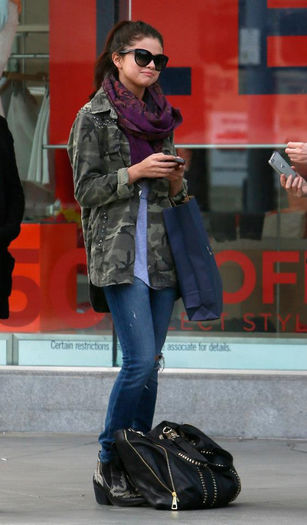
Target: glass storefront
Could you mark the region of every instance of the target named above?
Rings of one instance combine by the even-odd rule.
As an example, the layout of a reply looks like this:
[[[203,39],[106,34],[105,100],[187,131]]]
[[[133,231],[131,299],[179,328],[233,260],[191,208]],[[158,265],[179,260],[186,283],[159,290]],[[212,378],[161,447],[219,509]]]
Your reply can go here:
[[[72,193],[72,176],[65,149],[69,129],[79,107],[86,102],[92,86],[92,72],[98,43],[103,41],[98,18],[104,5],[110,12],[109,27],[126,12],[134,19],[142,18],[158,27],[164,35],[167,53],[171,57],[168,70],[161,82],[173,105],[182,109],[184,123],[175,138],[179,154],[185,158],[189,193],[197,197],[222,276],[224,288],[224,309],[220,319],[213,322],[189,322],[181,300],[175,306],[164,351],[167,367],[226,369],[258,369],[307,370],[306,334],[307,330],[307,199],[290,197],[280,186],[278,177],[267,163],[274,148],[283,153],[287,140],[305,140],[307,64],[301,52],[294,62],[290,51],[300,49],[302,20],[307,20],[307,1],[291,8],[286,1],[222,0],[194,0],[187,6],[184,0],[143,4],[140,0],[129,2],[98,1],[58,3],[54,0],[23,0],[18,29],[1,87],[1,95],[14,136],[17,159],[26,197],[26,212],[20,236],[11,244],[10,250],[16,260],[10,318],[0,322],[0,364],[64,366],[111,366],[120,364],[121,357],[110,315],[94,313],[89,303],[85,256],[79,210]],[[11,116],[19,107],[28,120],[28,128],[21,136],[20,123]],[[178,38],[176,27],[183,27],[184,19],[186,38]],[[169,27],[168,16],[160,17],[161,10],[174,17],[173,29]],[[87,17],[88,31],[80,33]]]

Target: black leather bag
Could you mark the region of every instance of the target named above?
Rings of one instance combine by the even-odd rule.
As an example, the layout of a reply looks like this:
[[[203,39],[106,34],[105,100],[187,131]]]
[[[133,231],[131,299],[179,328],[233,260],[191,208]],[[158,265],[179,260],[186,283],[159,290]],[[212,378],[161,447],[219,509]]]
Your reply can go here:
[[[223,506],[234,500],[238,495],[241,489],[240,479],[233,465],[233,459],[230,453],[223,449],[196,427],[186,424],[179,424],[163,421],[153,429],[145,435],[140,432],[129,429],[120,430],[115,433],[116,448],[132,481],[150,505],[158,509],[176,510],[209,508]]]

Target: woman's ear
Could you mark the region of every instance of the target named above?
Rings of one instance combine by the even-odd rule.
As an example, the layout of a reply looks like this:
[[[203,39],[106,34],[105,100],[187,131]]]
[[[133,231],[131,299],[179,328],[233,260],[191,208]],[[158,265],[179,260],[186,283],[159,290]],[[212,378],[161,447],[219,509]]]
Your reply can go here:
[[[113,52],[112,55],[112,60],[117,69],[121,69],[122,57],[117,52]]]

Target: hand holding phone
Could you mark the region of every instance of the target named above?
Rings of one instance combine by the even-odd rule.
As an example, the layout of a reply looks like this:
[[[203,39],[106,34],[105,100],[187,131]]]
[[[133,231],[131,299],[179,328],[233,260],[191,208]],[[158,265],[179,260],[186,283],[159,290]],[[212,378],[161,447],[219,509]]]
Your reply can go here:
[[[274,151],[268,162],[275,171],[280,175],[280,174],[284,174],[288,177],[291,174],[294,178],[298,175],[291,167],[281,155],[276,151]]]
[[[185,164],[185,160],[181,157],[177,156],[173,156],[173,158],[171,159],[162,159],[164,163],[165,162],[175,162],[180,165],[184,165]]]
[[[181,157],[177,156],[175,156],[173,160],[177,163],[181,165],[184,165],[185,164],[185,160]]]

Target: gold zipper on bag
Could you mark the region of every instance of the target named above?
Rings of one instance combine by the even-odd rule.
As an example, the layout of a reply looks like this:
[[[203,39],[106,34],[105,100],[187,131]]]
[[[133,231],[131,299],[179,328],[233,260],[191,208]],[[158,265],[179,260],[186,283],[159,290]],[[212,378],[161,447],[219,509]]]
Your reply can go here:
[[[235,494],[231,500],[230,501],[230,502],[235,500],[241,491],[241,482],[240,478],[238,474],[234,469],[230,469],[230,471],[234,476],[236,480],[237,484],[237,490]]]
[[[201,480],[202,488],[204,493],[203,504],[205,504],[207,499],[208,495],[206,487],[205,480],[199,468],[201,466],[209,471],[212,482],[213,495],[211,505],[209,506],[214,506],[217,500],[218,494],[218,490],[215,476],[213,472],[209,466],[205,462],[201,462],[192,458],[189,456],[181,452],[178,452],[178,457],[180,457],[192,464],[195,465]],[[163,428],[163,433],[167,439],[174,441],[173,440],[180,435],[172,428],[167,426]],[[215,453],[212,451],[201,450],[201,453],[205,454],[205,453],[213,455]],[[225,467],[221,464],[215,464],[215,466],[220,467]]]
[[[177,501],[179,501],[175,490],[174,483],[171,470],[170,467],[168,454],[166,449],[160,445],[155,445],[160,448],[164,451],[166,458],[169,475],[171,482],[173,490],[172,495],[173,497],[171,509],[173,510],[177,510],[178,506],[177,505]]]
[[[134,451],[135,452],[150,471],[152,474],[160,484],[162,486],[171,494],[172,498],[171,510],[177,510],[178,508],[177,502],[179,501],[174,485],[173,479],[172,476],[170,469],[169,461],[168,457],[167,452],[162,446],[154,444],[162,449],[166,456],[168,470],[173,490],[169,489],[169,487],[163,483],[153,470],[148,464],[137,450],[130,442],[127,437],[126,430],[123,430],[125,439],[128,444]]]
[[[213,471],[207,466],[207,469],[210,473],[212,479],[213,491],[213,499],[210,505],[212,507],[214,506],[217,500],[218,494],[217,484],[216,481]]]
[[[203,473],[198,466],[197,468],[196,466],[198,474],[201,482],[203,494],[203,500],[202,502],[204,506],[207,502],[208,494],[207,490],[206,483]]]
[[[172,501],[171,510],[176,510],[178,509],[177,502],[178,501],[176,492],[172,492]]]

